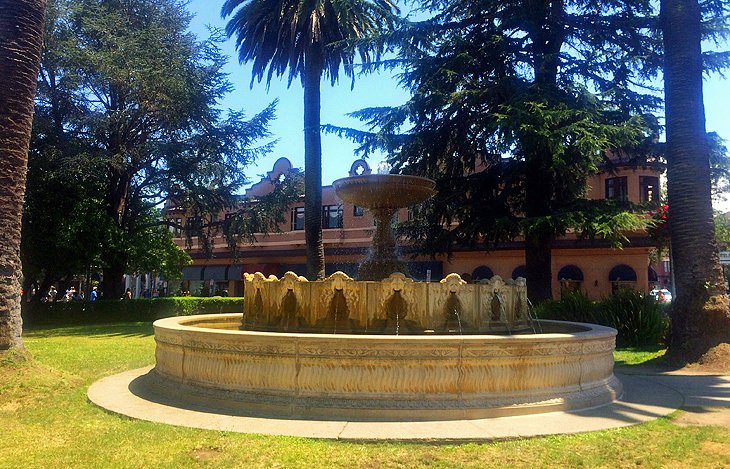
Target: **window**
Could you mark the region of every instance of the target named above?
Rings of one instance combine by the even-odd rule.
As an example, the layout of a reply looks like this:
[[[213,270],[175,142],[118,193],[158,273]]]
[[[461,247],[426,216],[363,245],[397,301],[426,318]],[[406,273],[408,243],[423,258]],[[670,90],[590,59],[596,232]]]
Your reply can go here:
[[[472,280],[476,282],[480,280],[490,280],[494,275],[492,269],[485,265],[480,265],[473,270],[471,274]]]
[[[407,209],[407,221],[411,222],[415,220],[423,214],[423,206],[419,204],[419,205],[412,206]]]
[[[220,229],[223,234],[230,233],[232,224],[233,226],[235,221],[237,213],[225,213],[222,225],[220,225]]]
[[[353,208],[353,216],[358,217],[360,217],[364,215],[364,209],[361,207],[354,205]]]
[[[323,212],[322,214],[323,218],[322,223],[323,228],[327,229],[338,228],[342,228],[343,226],[342,220],[343,216],[343,211],[341,205],[327,205],[322,208]]]
[[[658,202],[660,194],[659,193],[659,178],[654,176],[640,176],[639,180],[640,184],[640,202]]]
[[[304,207],[296,207],[291,209],[291,231],[304,230]]]
[[[624,201],[628,200],[627,177],[615,177],[606,179],[605,184],[605,195],[606,199],[612,199]]]
[[[170,226],[170,231],[173,235],[173,237],[177,238],[181,237],[182,229],[181,230],[182,224],[182,218],[175,218],[170,220],[171,222],[175,224],[175,226]]]
[[[189,217],[186,222],[186,229],[189,231],[196,231],[202,228],[202,221],[201,217]]]
[[[574,265],[566,265],[559,270],[557,277],[560,284],[560,291],[561,295],[568,292],[580,292],[584,277],[582,270],[578,267]]]
[[[613,267],[609,273],[609,281],[612,287],[612,293],[622,289],[636,289],[637,276],[635,270],[629,266],[624,264]]]

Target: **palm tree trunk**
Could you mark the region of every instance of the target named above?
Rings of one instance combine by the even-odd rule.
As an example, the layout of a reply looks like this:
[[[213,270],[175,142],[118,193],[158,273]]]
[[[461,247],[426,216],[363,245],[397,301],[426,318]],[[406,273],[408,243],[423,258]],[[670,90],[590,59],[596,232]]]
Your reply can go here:
[[[661,0],[661,18],[665,51],[664,73],[667,133],[667,167],[670,233],[673,251],[673,270],[675,278],[676,297],[673,302],[672,321],[672,336],[668,355],[677,362],[684,363],[696,361],[712,347],[730,339],[730,318],[714,230],[709,169],[709,154],[706,135],[702,82],[701,25],[700,7],[697,0]]]
[[[22,323],[20,307],[21,285],[20,241],[21,237],[21,216],[25,190],[27,159],[34,107],[34,101],[43,37],[43,26],[46,0],[0,0],[0,74],[3,84],[0,88],[0,234],[0,333],[0,351],[23,348],[22,334]]]
[[[322,157],[320,123],[320,83],[323,64],[322,51],[318,47],[312,46],[306,55],[306,62],[303,77],[304,103],[305,174],[305,232],[307,267],[307,277],[311,280],[322,279],[325,275],[324,249],[322,235]]]

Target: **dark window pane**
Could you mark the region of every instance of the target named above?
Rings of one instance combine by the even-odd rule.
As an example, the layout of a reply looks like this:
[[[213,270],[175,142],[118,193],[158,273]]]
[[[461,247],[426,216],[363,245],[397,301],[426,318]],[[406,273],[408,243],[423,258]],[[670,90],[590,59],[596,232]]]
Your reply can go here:
[[[291,231],[300,230],[304,230],[304,207],[296,207],[291,209]]]
[[[660,198],[659,187],[659,178],[652,176],[640,176],[640,202],[658,202]]]
[[[617,177],[606,179],[605,186],[605,195],[606,199],[622,200],[623,201],[628,200],[627,177]]]
[[[343,216],[343,211],[341,206],[337,205],[327,205],[323,207],[323,219],[322,223],[324,229],[343,228],[342,220]]]

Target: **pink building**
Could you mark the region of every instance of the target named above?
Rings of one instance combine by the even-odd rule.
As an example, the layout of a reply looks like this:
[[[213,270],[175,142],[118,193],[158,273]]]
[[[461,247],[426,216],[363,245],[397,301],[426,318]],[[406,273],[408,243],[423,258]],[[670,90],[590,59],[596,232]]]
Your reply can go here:
[[[631,243],[617,250],[604,240],[579,240],[570,235],[556,241],[552,252],[553,294],[558,298],[562,288],[580,289],[592,298],[605,297],[617,288],[629,287],[645,291],[656,284],[664,286],[669,283],[668,263],[660,262],[658,267],[650,267],[650,257],[655,245],[644,231],[628,234]],[[195,262],[184,269],[182,287],[194,294],[203,290],[220,294],[225,290],[232,296],[242,296],[242,273],[259,271],[280,276],[290,270],[303,275],[306,269],[304,233],[304,205],[302,200],[289,207],[285,222],[280,227],[281,233],[259,234],[257,244],[240,246],[237,258],[233,259],[223,236],[214,238],[212,256],[205,256],[195,240],[190,254]],[[337,198],[331,185],[323,188],[323,233],[327,275],[340,270],[352,276],[356,274],[359,260],[364,257],[374,230],[372,217],[359,207],[344,203]],[[412,250],[406,245],[402,247],[412,276],[416,279],[437,281],[452,272],[477,280],[497,275],[507,279],[524,275],[524,254],[522,242],[503,243],[497,250],[457,249],[450,258],[407,257]],[[613,198],[635,202],[659,201],[660,191],[659,178],[664,166],[653,161],[638,164],[634,161],[616,157],[608,168],[590,179],[588,197],[594,199]],[[254,199],[272,190],[272,182],[293,168],[288,159],[280,158],[264,178],[246,191],[245,198]],[[180,209],[168,207],[167,216],[184,226],[188,220]],[[408,210],[401,210],[397,216],[402,222],[408,218]],[[178,230],[177,241],[184,248],[184,239]],[[353,164],[352,171],[363,163],[358,161]]]

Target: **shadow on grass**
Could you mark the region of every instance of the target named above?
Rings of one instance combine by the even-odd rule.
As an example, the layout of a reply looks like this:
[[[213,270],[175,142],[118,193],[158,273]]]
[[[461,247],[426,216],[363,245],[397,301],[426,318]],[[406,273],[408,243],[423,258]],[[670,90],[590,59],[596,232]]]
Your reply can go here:
[[[43,338],[67,336],[80,336],[89,337],[93,336],[104,337],[146,337],[154,335],[152,323],[148,322],[130,322],[128,323],[116,323],[102,324],[53,326],[49,325],[39,326],[32,326],[25,328],[23,333],[25,337],[39,338]]]

